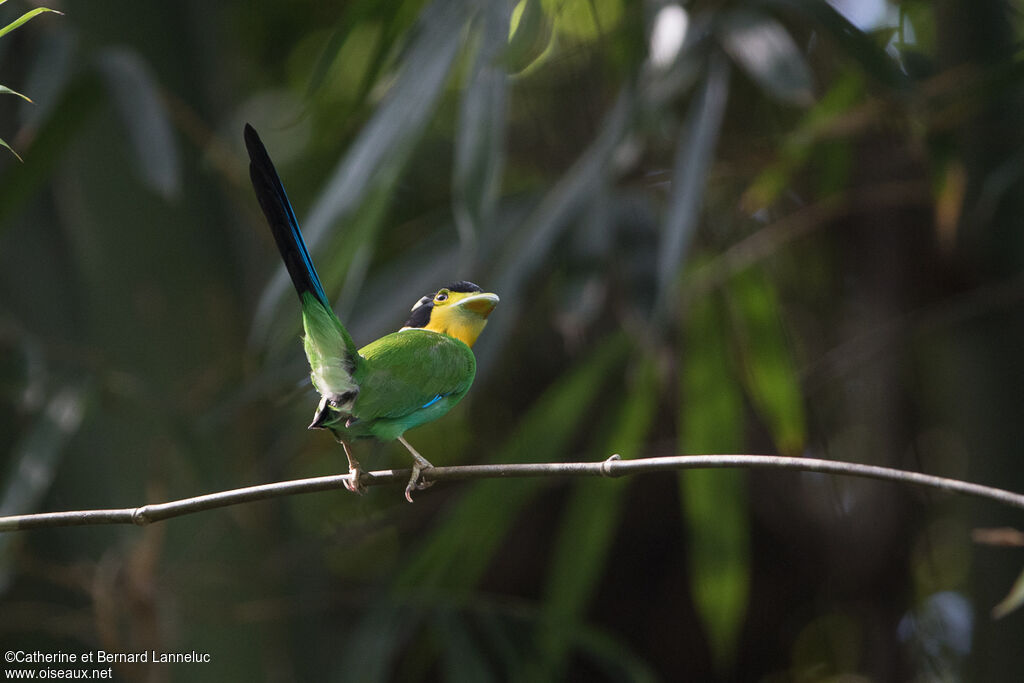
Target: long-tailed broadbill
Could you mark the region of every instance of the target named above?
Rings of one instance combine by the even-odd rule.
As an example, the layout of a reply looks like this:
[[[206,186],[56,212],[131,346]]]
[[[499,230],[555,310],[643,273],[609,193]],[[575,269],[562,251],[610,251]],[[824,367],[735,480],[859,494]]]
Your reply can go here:
[[[250,174],[254,189],[301,303],[305,352],[310,365],[312,382],[321,397],[309,429],[329,429],[344,448],[352,477],[346,484],[352,491],[361,491],[359,465],[352,453],[350,442],[358,439],[399,440],[413,456],[413,470],[405,494],[411,503],[413,490],[421,488],[420,471],[433,466],[404,439],[403,432],[446,415],[466,394],[475,377],[476,363],[471,348],[500,298],[467,281],[456,281],[417,301],[406,324],[399,330],[359,348],[333,311],[306,248],[293,209],[266,150],[255,130],[247,123],[244,136],[250,159]]]

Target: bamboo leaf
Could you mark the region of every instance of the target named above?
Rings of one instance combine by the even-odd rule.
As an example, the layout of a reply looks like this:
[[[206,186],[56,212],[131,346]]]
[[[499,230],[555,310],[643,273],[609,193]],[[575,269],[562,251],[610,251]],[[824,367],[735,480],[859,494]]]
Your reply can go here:
[[[669,310],[675,298],[672,285],[684,261],[688,247],[696,230],[703,192],[724,116],[728,94],[729,64],[719,53],[713,52],[709,60],[707,75],[692,103],[676,149],[671,194],[664,227],[657,269],[660,311]]]
[[[82,421],[85,397],[82,389],[69,387],[55,393],[31,430],[14,449],[15,455],[13,459],[16,469],[3,479],[7,484],[0,498],[0,516],[23,513],[34,508],[52,480],[61,449],[71,435],[75,433]]]
[[[385,100],[332,174],[304,226],[308,242],[315,244],[323,238],[328,228],[343,215],[352,210],[365,195],[383,165],[403,167],[412,147],[418,139],[430,118],[461,43],[461,30],[466,20],[464,4],[461,0],[438,0],[425,10],[415,30],[415,36],[406,53],[401,71]]]
[[[173,197],[179,192],[181,183],[180,161],[174,135],[153,74],[136,53],[126,49],[107,49],[98,57],[97,64],[128,134],[137,170],[144,183],[165,198]]]
[[[496,63],[512,74],[521,72],[535,62],[547,49],[553,36],[553,23],[544,8],[541,0],[522,0],[514,10],[511,23],[511,35],[504,50],[496,59]]]
[[[36,131],[49,117],[80,66],[77,61],[77,51],[80,34],[62,24],[54,29],[43,32],[37,39],[38,47],[24,77],[24,91],[32,93],[33,106],[20,106],[19,124]]]
[[[516,233],[510,237],[502,231],[493,231],[494,235],[501,238],[502,254],[498,259],[500,269],[492,278],[494,291],[500,292],[503,299],[503,314],[489,323],[488,339],[480,346],[477,355],[479,364],[487,366],[500,347],[501,340],[507,338],[516,319],[516,304],[521,287],[545,261],[553,244],[570,222],[588,209],[592,197],[603,190],[611,175],[611,159],[627,131],[634,115],[635,95],[628,87],[622,91],[610,112],[605,116],[600,133],[590,146],[541,200],[537,207],[524,216]]]
[[[472,16],[463,0],[435,0],[420,16],[394,82],[373,118],[367,123],[328,179],[303,224],[303,235],[310,250],[315,252],[338,221],[349,216],[376,191],[388,192],[399,177],[433,113],[462,43],[463,27]],[[253,337],[263,338],[284,295],[291,288],[283,265],[261,294],[254,320]],[[325,278],[330,289],[330,278]]]
[[[575,487],[562,520],[545,592],[541,626],[537,634],[537,649],[541,654],[533,663],[539,670],[527,678],[539,680],[563,680],[573,642],[570,625],[581,620],[603,571],[618,523],[628,481],[589,480],[579,482]],[[593,448],[600,456],[615,453],[640,453],[646,436],[650,429],[657,409],[658,389],[656,368],[653,359],[643,358],[636,370],[634,384],[622,403],[607,435]]]
[[[781,455],[798,455],[803,449],[806,436],[806,420],[802,395],[794,363],[791,358],[777,295],[773,286],[758,269],[749,269],[729,281],[727,292],[744,384],[755,408],[771,433]]]
[[[6,26],[0,29],[0,37],[16,29],[37,16],[43,13],[51,12],[56,14],[63,15],[63,12],[47,8],[42,7],[31,10]]]
[[[82,422],[86,406],[87,396],[86,389],[81,386],[68,386],[54,393],[52,397],[25,436],[13,446],[10,470],[1,481],[7,482],[0,494],[0,516],[30,513],[35,510],[52,483],[66,444],[77,431]],[[0,539],[0,594],[4,591],[10,579],[10,545],[14,539],[9,535],[2,535]]]
[[[492,1],[480,15],[475,61],[461,102],[456,130],[455,161],[453,174],[454,196],[454,213],[464,253],[463,263],[467,265],[478,235],[492,223],[504,164],[504,148],[507,77],[503,71],[493,65],[494,55],[507,31],[508,19],[505,3]]]
[[[746,475],[741,471],[704,470],[684,473],[680,478],[684,517],[689,541],[691,588],[696,608],[707,634],[716,665],[722,670],[733,660],[747,606],[750,581],[750,535],[747,507]],[[680,388],[682,411],[680,417],[680,442],[684,452],[727,452],[740,450],[744,408],[739,386],[732,380],[733,372],[729,357],[724,313],[712,298],[705,297],[693,302],[684,337],[685,358],[683,363]]]
[[[411,18],[415,18],[415,13],[410,17],[410,8],[407,3],[397,8],[390,5],[384,6],[374,0],[358,0],[347,4],[318,59],[310,75],[306,93],[307,98],[312,97],[323,85],[331,71],[332,66],[339,56],[350,36],[357,30],[365,30],[366,24],[380,20],[385,20],[387,24],[386,34],[394,36],[392,32],[404,30]],[[368,73],[375,73],[386,61],[379,50],[368,68]],[[382,40],[385,50],[391,45],[391,40]]]
[[[96,108],[101,99],[94,74],[88,73],[74,82],[64,92],[60,100],[44,123],[39,127],[24,167],[16,170],[9,169],[0,176],[0,232],[12,223],[6,219],[13,213],[19,210],[33,197],[40,186],[49,179],[53,167],[66,151],[68,143]]]
[[[396,312],[400,317],[410,306],[410,297],[414,298],[417,293],[427,293],[439,283],[451,279],[451,274],[458,269],[458,245],[450,238],[450,225],[423,235],[423,240],[404,253],[397,256],[385,266],[378,267],[361,289],[360,299],[376,302],[373,307],[351,305],[351,312],[340,307],[347,315],[343,318],[354,337],[361,339],[374,339],[392,329],[403,320],[396,320]]]
[[[864,81],[859,73],[851,71],[835,77],[833,84],[801,118],[800,122],[786,136],[778,147],[778,159],[761,172],[744,194],[742,203],[747,210],[752,213],[771,204],[790,186],[793,175],[807,164],[814,154],[826,157],[826,163],[841,167],[846,159],[842,153],[836,154],[836,148],[841,142],[822,140],[822,132],[828,130],[828,126],[840,116],[845,114],[864,98]],[[831,144],[831,148],[822,149],[826,144]]]
[[[416,21],[420,7],[416,2],[382,3],[375,0],[358,0],[346,6],[311,71],[305,97],[310,100],[327,83],[337,77],[352,96],[353,106],[365,105],[373,85],[381,74],[393,66],[393,57],[402,53],[402,42],[414,32],[408,30]],[[349,63],[346,59],[350,55],[356,56],[356,63]],[[342,118],[349,112],[340,112]],[[343,64],[338,64],[339,60],[346,60]],[[332,82],[332,88],[340,84]]]
[[[7,149],[17,158],[19,162],[23,162],[23,160],[13,148],[11,148],[9,144],[4,140],[0,137],[0,145]]]
[[[724,21],[721,35],[722,45],[730,55],[758,85],[777,99],[796,105],[807,106],[813,102],[811,72],[799,49],[786,29],[778,21],[763,13],[747,9],[733,12]]]
[[[1019,608],[1024,602],[1024,572],[1023,570],[1014,583],[1010,591],[1004,599],[993,608],[992,613],[993,618],[998,619],[1002,618]]]
[[[31,103],[32,101],[30,98],[14,90],[0,84],[0,94],[11,94],[21,98],[27,102]]]
[[[364,2],[358,5],[358,10],[352,7],[345,13],[336,30],[332,32],[327,44],[319,56],[310,76],[306,91],[306,98],[313,97],[322,86],[332,65],[354,28],[359,25],[359,21],[369,8],[370,3]]]

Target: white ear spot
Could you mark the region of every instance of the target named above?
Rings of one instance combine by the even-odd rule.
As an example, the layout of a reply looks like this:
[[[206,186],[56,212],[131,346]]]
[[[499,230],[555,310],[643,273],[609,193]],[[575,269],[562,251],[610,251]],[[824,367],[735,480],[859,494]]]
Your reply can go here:
[[[429,296],[424,296],[418,300],[413,306],[410,310],[414,311],[418,308],[428,303],[432,300]]]

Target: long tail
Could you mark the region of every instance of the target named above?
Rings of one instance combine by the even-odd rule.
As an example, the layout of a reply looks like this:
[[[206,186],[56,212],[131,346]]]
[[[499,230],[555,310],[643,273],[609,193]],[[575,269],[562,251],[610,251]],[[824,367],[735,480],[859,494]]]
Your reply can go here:
[[[255,129],[247,123],[243,132],[250,159],[250,177],[259,202],[270,226],[281,256],[301,300],[306,292],[311,292],[323,306],[330,311],[330,306],[303,239],[293,210],[273,164]]]
[[[332,310],[303,240],[296,217],[270,158],[256,131],[246,123],[244,136],[250,159],[250,176],[260,204],[267,219],[284,262],[302,303],[305,353],[310,364],[313,384],[324,398],[317,411],[311,428],[323,427],[330,420],[333,413],[350,410],[359,389],[355,377],[356,369],[362,360],[351,337]]]

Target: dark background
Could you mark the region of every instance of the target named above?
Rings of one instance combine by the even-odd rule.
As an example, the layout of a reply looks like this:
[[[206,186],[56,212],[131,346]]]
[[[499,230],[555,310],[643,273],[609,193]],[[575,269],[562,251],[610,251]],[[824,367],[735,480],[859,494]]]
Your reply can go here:
[[[0,507],[2,514],[132,506],[254,484],[344,471],[344,455],[328,434],[304,430],[316,405],[300,343],[300,314],[248,181],[241,129],[247,120],[260,131],[281,173],[336,311],[360,345],[399,327],[415,300],[451,280],[469,278],[503,298],[479,343],[477,383],[454,412],[407,437],[435,465],[650,457],[683,453],[780,453],[895,466],[1023,491],[1024,69],[1020,60],[1020,3],[980,0],[693,2],[686,7],[608,0],[526,2],[515,13],[505,0],[161,3],[68,0],[0,40],[0,82],[34,99],[0,98],[0,134],[25,160],[0,150]],[[1020,511],[899,485],[791,472],[718,470],[594,480],[527,479],[438,484],[407,505],[398,486],[305,495],[197,514],[150,526],[46,529],[0,535],[0,650],[210,652],[210,664],[116,666],[119,680],[354,680],[1021,681],[1024,613],[992,619],[1024,565],[1021,549],[973,544],[972,528],[1020,525]],[[368,469],[409,466],[401,445],[360,443],[356,451]],[[31,8],[16,0],[0,7],[0,26]]]

